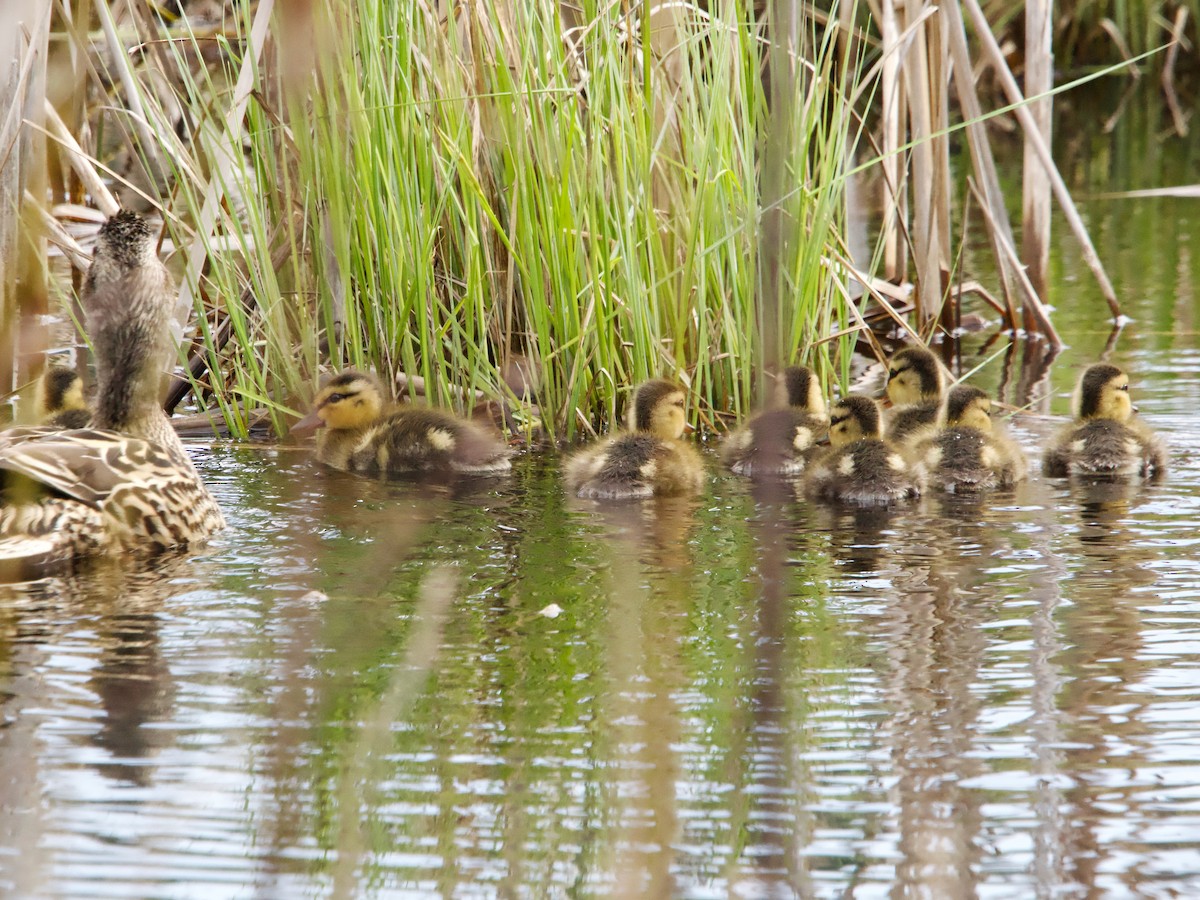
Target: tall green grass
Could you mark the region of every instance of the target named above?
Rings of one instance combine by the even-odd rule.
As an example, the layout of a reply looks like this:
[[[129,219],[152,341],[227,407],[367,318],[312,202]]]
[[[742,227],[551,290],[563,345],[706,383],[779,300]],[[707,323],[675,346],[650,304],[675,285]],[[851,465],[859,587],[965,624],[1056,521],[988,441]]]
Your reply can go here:
[[[831,345],[813,342],[844,324],[829,252],[838,246],[844,214],[843,173],[856,131],[839,73],[833,30],[801,33],[805,53],[790,84],[791,99],[770,109],[763,87],[768,58],[765,23],[753,20],[750,3],[715,4],[711,14],[693,6],[635,7],[591,1],[571,10],[550,1],[487,0],[448,19],[432,3],[370,0],[352,4],[317,4],[313,33],[322,37],[311,79],[284,76],[296,67],[264,67],[241,134],[201,128],[209,158],[247,150],[245,167],[209,167],[228,201],[209,253],[205,294],[220,301],[209,318],[231,317],[234,339],[219,348],[206,327],[212,387],[235,434],[246,427],[238,400],[271,406],[282,429],[285,409],[304,400],[322,363],[420,375],[435,402],[461,405],[464,391],[507,397],[520,410],[523,391],[502,373],[521,366],[547,432],[559,438],[602,425],[620,411],[628,386],[657,374],[680,378],[691,387],[704,424],[753,405],[755,376],[765,365],[805,358],[829,374]],[[188,103],[215,119],[241,61],[233,44],[223,76],[193,70]],[[205,191],[182,176],[174,200],[182,222],[197,222]],[[282,245],[294,250],[278,272],[268,259]],[[757,325],[764,319],[779,326],[767,335]],[[779,188],[764,202],[764,182]]]

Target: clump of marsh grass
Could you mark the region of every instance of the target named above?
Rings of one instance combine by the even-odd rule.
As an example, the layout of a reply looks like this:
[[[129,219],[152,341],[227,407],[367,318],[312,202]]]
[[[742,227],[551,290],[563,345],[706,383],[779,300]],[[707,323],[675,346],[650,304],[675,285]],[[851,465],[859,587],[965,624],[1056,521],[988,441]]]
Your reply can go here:
[[[834,66],[835,37],[795,20],[785,68],[770,60],[768,27],[738,2],[708,11],[688,3],[633,10],[612,3],[486,2],[460,17],[434,2],[331,4],[314,7],[312,23],[278,22],[270,32],[271,0],[261,0],[214,29],[198,32],[181,20],[168,30],[144,17],[118,21],[100,4],[101,29],[87,37],[102,54],[103,123],[135,161],[137,191],[161,205],[178,257],[184,303],[197,313],[187,382],[205,404],[214,402],[232,433],[246,433],[248,408],[267,407],[280,430],[322,366],[356,365],[404,375],[439,403],[459,403],[480,393],[535,407],[551,436],[597,427],[616,415],[626,386],[656,374],[681,378],[693,388],[704,423],[748,406],[756,371],[801,354],[827,371],[837,343],[816,343],[846,324],[835,253],[844,209],[843,174],[855,140],[847,90]],[[793,78],[794,98],[772,110],[763,77],[775,65],[775,79]],[[104,154],[97,144],[83,150],[95,163]],[[762,181],[778,186],[764,202]],[[774,147],[765,173],[762,147]]]

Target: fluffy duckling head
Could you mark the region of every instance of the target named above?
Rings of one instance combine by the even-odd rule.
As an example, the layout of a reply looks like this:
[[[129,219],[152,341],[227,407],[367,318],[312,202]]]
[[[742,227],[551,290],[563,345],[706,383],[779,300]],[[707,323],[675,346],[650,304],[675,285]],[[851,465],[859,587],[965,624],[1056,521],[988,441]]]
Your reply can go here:
[[[878,405],[874,399],[860,395],[848,395],[837,402],[831,409],[829,439],[831,447],[836,449],[861,439],[879,439],[881,432],[881,419]]]
[[[60,413],[72,411],[87,411],[87,406],[83,391],[83,381],[74,370],[62,366],[52,365],[47,367],[38,383],[36,403],[39,421],[45,421]]]
[[[991,415],[992,402],[990,396],[979,388],[967,385],[956,385],[948,394],[945,413],[945,424],[949,427],[961,427],[972,428],[985,433],[992,432]]]
[[[889,363],[886,394],[893,404],[898,406],[936,402],[942,396],[944,389],[942,368],[934,354],[925,347],[907,347],[894,354]]]
[[[674,439],[681,437],[686,429],[685,392],[678,384],[664,379],[652,379],[639,386],[635,392],[631,408],[629,425],[633,431],[649,433],[661,438]]]
[[[787,405],[822,418],[826,413],[826,405],[821,384],[812,370],[803,366],[788,366],[779,378],[779,392]]]
[[[319,391],[314,401],[312,413],[292,428],[301,431],[313,427],[329,429],[333,431],[354,430],[362,428],[379,418],[383,411],[383,393],[379,383],[374,377],[354,370],[348,370],[333,377]]]
[[[1122,422],[1128,421],[1136,411],[1129,396],[1129,378],[1118,366],[1100,363],[1090,366],[1083,374],[1077,386],[1073,400],[1073,410],[1079,419],[1101,418]]]

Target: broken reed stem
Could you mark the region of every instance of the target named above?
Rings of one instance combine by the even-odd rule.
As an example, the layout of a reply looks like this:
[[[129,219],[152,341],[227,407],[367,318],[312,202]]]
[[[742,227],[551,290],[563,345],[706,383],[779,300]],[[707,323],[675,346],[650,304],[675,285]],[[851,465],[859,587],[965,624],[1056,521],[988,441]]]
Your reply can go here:
[[[1032,148],[1043,165],[1067,222],[1080,245],[1083,257],[1097,281],[1114,320],[1120,319],[1121,311],[1115,292],[1066,186],[1054,163],[1048,146],[1041,138],[1037,123],[1027,107],[1025,99],[1005,60],[1002,52],[979,5],[977,0],[962,0],[964,6],[970,14],[974,29],[984,52],[995,71]]]
[[[906,244],[901,239],[901,224],[907,217],[903,159],[898,150],[903,142],[904,105],[900,78],[902,58],[899,45],[899,31],[893,4],[889,1],[882,4],[880,23],[883,47],[881,78],[882,126],[882,167],[886,200],[881,228],[884,245],[883,261],[885,278],[890,281],[901,281],[906,274],[907,264]]]
[[[939,6],[953,62],[955,87],[964,120],[970,156],[975,177],[981,186],[980,203],[987,206],[990,211],[988,234],[999,269],[1005,302],[1004,314],[1010,329],[1018,329],[1017,316],[1012,297],[1014,277],[1006,255],[1001,248],[1001,238],[1013,244],[1013,235],[995,163],[983,118],[982,106],[976,89],[961,11],[956,3],[946,3]]]
[[[1032,145],[1034,138],[1032,132],[1026,130],[1023,155],[1022,252],[1028,278],[1040,298],[1046,295],[1051,227],[1051,191],[1047,172]],[[1052,98],[1047,94],[1053,87],[1052,0],[1026,0],[1025,9],[1026,40],[1025,61],[1025,93],[1035,99],[1029,100],[1028,109],[1036,127],[1037,138],[1049,145],[1051,138],[1052,116]]]
[[[1038,332],[1044,335],[1051,344],[1057,348],[1063,346],[1061,339],[1051,322],[1047,311],[1039,299],[1025,272],[1013,243],[998,235],[1002,249],[1012,267],[1018,281],[1026,293],[1025,308],[1027,316],[1032,316]],[[980,199],[981,210],[986,219],[990,217],[990,212]],[[978,187],[971,182],[970,189],[978,195]],[[992,226],[994,232],[996,227]]]

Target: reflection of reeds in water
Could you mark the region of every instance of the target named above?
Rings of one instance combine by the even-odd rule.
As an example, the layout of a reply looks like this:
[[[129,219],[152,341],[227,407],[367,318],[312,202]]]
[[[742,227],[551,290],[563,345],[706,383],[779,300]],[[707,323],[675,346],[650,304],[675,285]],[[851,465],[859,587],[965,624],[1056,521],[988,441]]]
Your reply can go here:
[[[102,561],[77,576],[0,586],[0,747],[0,841],[0,845],[18,852],[0,857],[0,879],[25,895],[39,894],[47,860],[42,854],[49,821],[41,811],[52,789],[39,770],[39,762],[59,735],[93,750],[81,754],[100,775],[132,788],[153,786],[159,779],[155,756],[175,743],[178,730],[153,726],[171,720],[175,714],[175,689],[168,661],[163,658],[159,636],[164,602],[183,589],[175,579],[189,571],[192,563],[185,555],[168,554],[133,572]],[[63,679],[60,665],[45,667],[47,657],[66,655],[95,660],[85,680]],[[80,719],[53,720],[39,711],[51,709],[79,710]],[[89,716],[77,691],[93,691],[98,710]]]

